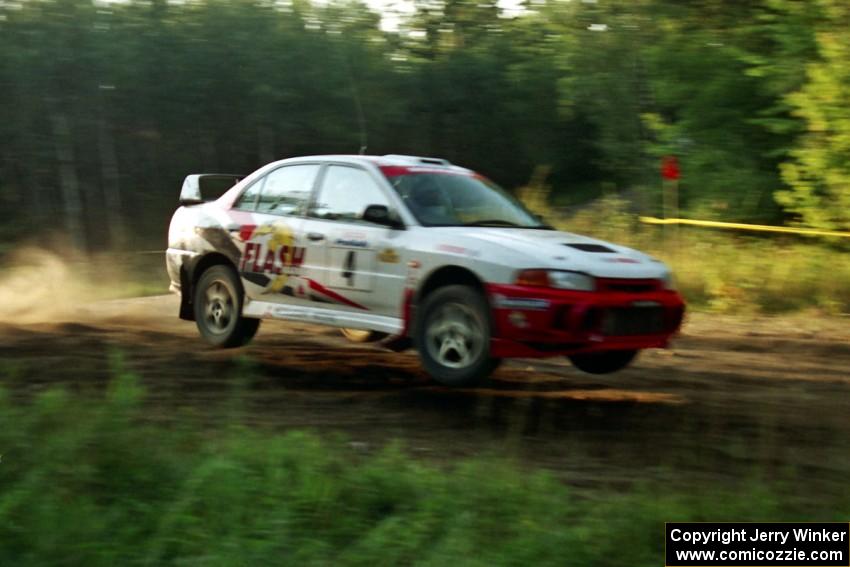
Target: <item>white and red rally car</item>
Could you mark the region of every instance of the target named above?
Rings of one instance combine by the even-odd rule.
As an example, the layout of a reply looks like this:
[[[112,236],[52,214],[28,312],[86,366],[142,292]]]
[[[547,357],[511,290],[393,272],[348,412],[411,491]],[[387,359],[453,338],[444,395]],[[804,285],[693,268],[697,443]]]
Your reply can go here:
[[[390,155],[386,156],[313,156],[276,161],[245,177],[212,174],[187,176],[169,230],[167,264],[172,290],[181,295],[180,318],[195,320],[202,336],[214,346],[242,346],[256,334],[261,318],[288,319],[339,327],[353,341],[381,340],[395,351],[414,345],[426,370],[441,383],[466,386],[490,374],[503,358],[566,355],[578,369],[593,373],[613,372],[627,366],[640,349],[664,347],[680,326],[685,304],[672,286],[670,271],[663,263],[635,250],[552,229],[508,194],[477,173],[435,158]],[[202,193],[216,184],[238,182],[212,202],[204,202]]]

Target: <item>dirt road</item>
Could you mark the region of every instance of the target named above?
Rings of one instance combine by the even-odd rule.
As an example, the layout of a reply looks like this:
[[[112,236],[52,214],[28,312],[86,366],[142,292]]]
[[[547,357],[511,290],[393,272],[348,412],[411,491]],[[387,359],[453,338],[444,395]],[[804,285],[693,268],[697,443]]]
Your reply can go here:
[[[193,324],[176,319],[176,298],[159,297],[99,303],[67,317],[69,322],[0,324],[0,375],[14,395],[24,397],[55,383],[79,390],[100,389],[112,373],[110,360],[122,352],[125,366],[139,375],[148,392],[152,418],[216,421],[232,414],[234,390],[244,394],[239,419],[255,427],[316,429],[324,433],[343,433],[355,447],[367,452],[399,438],[413,455],[442,462],[468,454],[507,455],[529,465],[548,468],[578,486],[616,485],[644,479],[686,483],[747,482],[803,475],[822,496],[844,495],[850,458],[850,319],[794,317],[749,320],[707,315],[693,315],[672,351],[645,352],[631,369],[610,376],[596,377],[580,373],[563,360],[517,361],[504,365],[484,389],[454,390],[435,385],[423,374],[413,353],[398,354],[348,343],[333,329],[265,321],[255,341],[245,349],[215,351],[202,344]]]

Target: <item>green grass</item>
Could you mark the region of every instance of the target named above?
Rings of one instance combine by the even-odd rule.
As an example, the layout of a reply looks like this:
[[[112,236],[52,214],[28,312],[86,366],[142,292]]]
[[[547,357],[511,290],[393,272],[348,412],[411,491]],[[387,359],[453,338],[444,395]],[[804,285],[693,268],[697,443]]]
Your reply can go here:
[[[144,420],[144,395],[135,377],[120,371],[103,396],[83,396],[52,389],[25,405],[0,395],[0,565],[404,565],[648,565],[662,565],[663,521],[845,520],[850,506],[832,502],[828,508],[791,509],[769,488],[753,482],[735,493],[727,489],[690,491],[647,485],[580,495],[547,473],[524,470],[514,463],[492,459],[472,459],[441,467],[413,460],[397,445],[371,455],[356,451],[344,443],[301,432],[281,433],[246,429],[229,422],[211,427],[177,419],[167,425]]]

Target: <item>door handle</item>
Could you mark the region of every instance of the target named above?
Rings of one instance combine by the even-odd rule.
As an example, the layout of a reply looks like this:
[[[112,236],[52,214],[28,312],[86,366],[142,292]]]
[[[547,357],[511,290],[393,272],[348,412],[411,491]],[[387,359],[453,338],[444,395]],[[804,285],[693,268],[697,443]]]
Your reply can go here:
[[[324,240],[325,236],[325,235],[320,233],[314,232],[310,232],[307,234],[307,238],[312,241],[319,241]]]

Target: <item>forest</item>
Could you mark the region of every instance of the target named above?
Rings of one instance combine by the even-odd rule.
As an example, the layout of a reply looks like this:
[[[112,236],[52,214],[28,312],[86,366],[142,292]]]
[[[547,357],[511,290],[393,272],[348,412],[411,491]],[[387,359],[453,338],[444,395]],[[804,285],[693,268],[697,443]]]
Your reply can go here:
[[[0,252],[19,242],[57,238],[81,251],[161,249],[183,176],[195,172],[246,173],[269,161],[297,155],[337,153],[404,153],[439,156],[480,171],[512,191],[535,180],[548,188],[548,207],[570,210],[614,194],[633,212],[661,214],[661,159],[675,155],[680,164],[681,217],[839,229],[850,229],[850,4],[842,0],[531,0],[511,7],[488,0],[418,0],[378,5],[346,1],[262,0],[5,0],[0,9]]]

